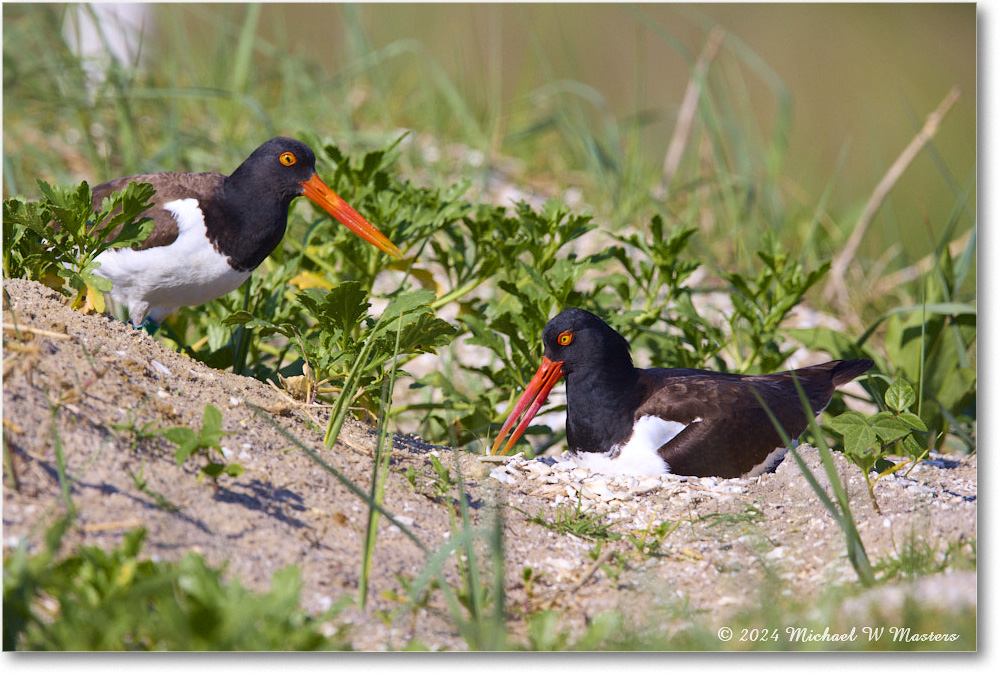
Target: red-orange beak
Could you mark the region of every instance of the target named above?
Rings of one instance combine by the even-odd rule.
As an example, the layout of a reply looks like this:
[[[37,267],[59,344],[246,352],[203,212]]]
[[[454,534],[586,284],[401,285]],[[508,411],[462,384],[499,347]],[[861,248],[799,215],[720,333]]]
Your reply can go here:
[[[522,420],[500,452],[504,456],[522,435],[532,419],[537,413],[550,391],[563,375],[563,362],[552,361],[543,355],[541,365],[531,380],[501,429],[491,451],[491,455],[495,455],[500,445],[510,429],[526,407],[528,408]]]
[[[314,173],[312,177],[300,183],[303,188],[303,194],[308,198],[320,206],[335,218],[362,238],[386,253],[401,260],[403,255],[391,241],[341,198]]]

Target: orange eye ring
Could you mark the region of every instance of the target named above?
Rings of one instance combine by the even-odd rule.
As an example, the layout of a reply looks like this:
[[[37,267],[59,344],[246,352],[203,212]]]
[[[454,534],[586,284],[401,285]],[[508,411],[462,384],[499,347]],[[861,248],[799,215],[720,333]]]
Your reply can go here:
[[[279,155],[279,160],[282,165],[286,166],[290,166],[294,165],[297,161],[296,156],[291,152],[284,152]]]
[[[564,331],[557,336],[557,343],[562,346],[566,346],[572,343],[573,337],[573,331]]]

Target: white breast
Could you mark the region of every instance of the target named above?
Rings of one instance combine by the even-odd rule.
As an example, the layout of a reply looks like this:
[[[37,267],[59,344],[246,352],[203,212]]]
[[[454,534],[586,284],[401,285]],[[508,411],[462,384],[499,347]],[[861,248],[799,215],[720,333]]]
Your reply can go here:
[[[585,467],[594,472],[616,475],[650,475],[670,473],[670,467],[656,451],[689,425],[675,421],[667,420],[651,415],[646,415],[637,420],[633,428],[633,432],[627,443],[614,446],[605,453],[582,452],[575,455],[574,460],[578,465]],[[690,423],[700,422],[702,418],[697,418]]]
[[[168,246],[156,247],[139,251],[128,249],[109,249],[95,259],[102,265],[95,273],[112,281],[113,288],[109,296],[113,303],[127,308],[132,323],[138,327],[147,315],[158,324],[180,306],[198,305],[222,296],[239,287],[251,274],[247,271],[236,271],[229,265],[228,258],[219,253],[209,241],[203,215],[196,199],[188,198],[165,203],[163,207],[176,217],[179,232],[176,240]]]

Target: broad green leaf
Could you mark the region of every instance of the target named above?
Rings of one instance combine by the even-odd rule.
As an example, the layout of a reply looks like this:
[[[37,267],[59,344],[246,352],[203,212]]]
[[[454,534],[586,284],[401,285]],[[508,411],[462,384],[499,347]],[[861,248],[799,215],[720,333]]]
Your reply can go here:
[[[885,395],[885,402],[888,407],[896,412],[900,412],[909,409],[916,401],[916,395],[911,385],[906,381],[902,379],[896,379],[890,386]]]
[[[128,247],[142,242],[151,234],[154,227],[154,221],[150,218],[142,218],[142,219],[126,222],[122,228],[114,238],[108,241],[109,248],[121,248]]]
[[[354,330],[366,313],[370,305],[367,301],[367,293],[362,287],[360,283],[355,281],[345,281],[336,285],[324,294],[314,289],[303,291],[298,296],[300,300],[316,317],[321,324],[338,329],[346,334]]]
[[[878,441],[875,431],[871,428],[863,415],[855,411],[848,411],[830,420],[829,425],[843,436],[844,440],[845,453],[858,458],[864,457],[869,454],[868,449],[877,445]]]
[[[404,326],[400,335],[399,346],[401,353],[423,352],[428,353],[433,353],[437,347],[449,344],[457,331],[451,324],[429,313],[425,313],[420,315],[416,322],[410,323]]]
[[[290,323],[275,324],[265,319],[259,318],[248,312],[242,310],[238,310],[226,316],[221,322],[222,326],[237,326],[242,325],[249,329],[259,329],[262,336],[265,337],[274,333],[279,333],[289,338],[293,337],[296,333],[295,327]],[[220,339],[226,339],[225,335],[220,335]]]
[[[910,433],[910,427],[898,420],[890,413],[883,411],[873,416],[869,420],[871,427],[880,441],[884,444],[888,444]]]
[[[168,440],[178,445],[191,444],[195,443],[199,437],[192,429],[185,427],[171,427],[160,431],[161,435]]]
[[[181,437],[171,438],[168,432],[172,430],[168,430],[162,434],[166,438],[176,443],[178,447],[175,451],[175,461],[179,466],[197,450],[198,446],[197,439],[192,432],[191,437],[186,440],[177,440]]]
[[[210,404],[206,404],[203,415],[202,431],[201,436],[204,439],[212,438],[216,439],[222,434],[221,430],[222,416],[221,412],[216,408]]]
[[[98,291],[107,292],[112,290],[112,282],[108,279],[93,273],[92,270],[97,270],[100,263],[90,263],[79,273],[86,285],[93,288]]]
[[[221,475],[226,467],[226,465],[215,462],[211,462],[201,469],[201,474],[214,479]]]
[[[249,312],[243,310],[239,310],[229,315],[222,320],[222,324],[227,326],[242,325],[255,320],[255,316]]]
[[[380,317],[380,323],[386,324],[391,321],[393,321],[399,316],[427,306],[435,299],[435,292],[425,289],[421,289],[406,293],[402,293],[393,298]]]
[[[918,459],[925,453],[926,449],[912,434],[902,439],[900,444],[905,455],[913,459]]]
[[[905,411],[899,413],[897,417],[902,423],[907,425],[912,429],[922,432],[927,432],[927,427],[920,417],[910,412]]]

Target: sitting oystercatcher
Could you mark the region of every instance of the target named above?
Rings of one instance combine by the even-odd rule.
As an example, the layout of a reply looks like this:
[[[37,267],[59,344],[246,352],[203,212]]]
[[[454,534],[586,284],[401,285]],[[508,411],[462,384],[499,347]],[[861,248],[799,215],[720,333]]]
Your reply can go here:
[[[500,431],[491,451],[495,454],[518,417],[527,408],[524,417],[501,451],[505,454],[521,436],[557,381],[565,376],[567,397],[566,439],[575,462],[596,472],[634,475],[672,473],[679,475],[728,477],[755,476],[776,466],[784,454],[784,443],[754,391],[777,418],[790,438],[796,439],[809,424],[795,384],[797,378],[816,415],[829,404],[835,388],[853,380],[874,365],[870,359],[833,361],[792,371],[751,376],[683,368],[634,368],[628,342],[595,314],[576,308],[565,310],[549,321],[543,332],[544,355],[542,363]]]
[[[156,191],[152,207],[143,214],[154,221],[153,233],[137,248],[108,249],[95,258],[101,265],[95,273],[112,281],[113,287],[108,296],[109,308],[120,316],[125,309],[133,326],[152,324],[152,330],[179,307],[203,304],[238,288],[279,244],[285,232],[290,202],[303,194],[372,245],[397,258],[403,257],[398,248],[326,185],[315,172],[315,155],[307,145],[291,138],[276,137],[259,146],[229,177],[218,173],[158,173],[133,175],[102,183],[93,189],[94,208],[113,192],[123,189],[130,181],[151,183]]]

